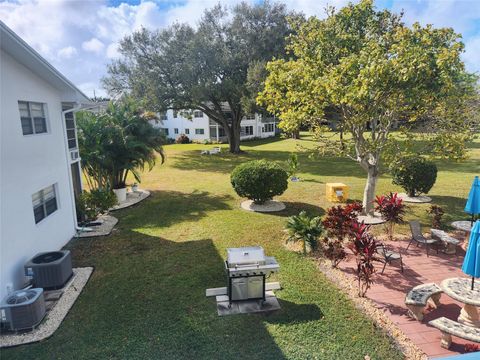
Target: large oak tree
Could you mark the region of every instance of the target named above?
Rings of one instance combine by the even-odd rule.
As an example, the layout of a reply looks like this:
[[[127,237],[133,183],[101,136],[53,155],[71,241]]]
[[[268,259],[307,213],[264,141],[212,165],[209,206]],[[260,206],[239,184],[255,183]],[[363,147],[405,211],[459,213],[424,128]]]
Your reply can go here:
[[[251,98],[256,98],[248,81],[250,72],[274,57],[281,58],[285,51],[285,38],[291,33],[287,19],[288,13],[284,5],[265,2],[251,6],[243,3],[235,7],[230,11],[219,5],[205,12],[196,29],[186,24],[176,24],[161,31],[151,31],[143,29],[123,39],[120,44],[121,59],[112,62],[108,68],[109,75],[102,81],[110,94],[115,95],[127,93],[145,102],[148,107],[156,111],[195,109],[201,110],[224,129],[230,145],[230,151],[234,153],[240,152],[240,123],[245,114],[253,110]]]
[[[295,32],[287,48],[291,56],[289,60],[276,60],[267,64],[268,76],[263,90],[257,101],[282,119],[280,126],[293,128],[304,122],[313,123],[318,131],[319,147],[322,153],[347,156],[358,163],[368,173],[363,200],[364,212],[372,215],[376,184],[381,170],[382,162],[398,159],[420,133],[419,126],[428,130],[422,134],[421,150],[418,142],[409,148],[413,151],[455,157],[465,156],[465,142],[469,134],[471,109],[467,105],[475,94],[474,88],[475,78],[466,72],[460,56],[464,48],[459,36],[451,29],[446,28],[436,29],[429,25],[423,27],[418,24],[408,27],[402,21],[402,16],[386,11],[377,11],[370,0],[365,0],[356,5],[351,4],[338,11],[330,8],[327,18],[322,20],[313,17],[304,22],[297,22],[294,27]],[[332,136],[319,124],[324,124],[326,118],[333,121],[340,136]],[[391,135],[398,125],[403,123],[404,135],[403,141],[399,141],[397,134]]]

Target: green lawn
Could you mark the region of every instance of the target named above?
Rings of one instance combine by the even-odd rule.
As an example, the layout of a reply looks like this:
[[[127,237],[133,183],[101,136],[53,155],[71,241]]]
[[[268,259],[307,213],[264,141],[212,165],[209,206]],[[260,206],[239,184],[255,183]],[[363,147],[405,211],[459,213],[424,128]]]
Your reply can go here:
[[[310,159],[300,154],[302,183],[293,183],[281,198],[287,205],[287,211],[273,215],[250,213],[239,209],[240,200],[233,191],[229,182],[229,174],[235,165],[250,159],[262,158],[284,162],[296,145],[311,146],[312,141],[278,140],[245,142],[243,155],[200,156],[200,149],[213,147],[202,145],[166,145],[167,162],[144,176],[142,187],[152,190],[152,196],[137,207],[114,213],[120,220],[117,230],[110,237],[71,241],[68,247],[73,251],[75,266],[95,266],[95,272],[63,324],[53,337],[43,342],[2,351],[1,358],[16,359],[281,359],[362,359],[367,355],[374,359],[402,359],[402,355],[392,344],[391,340],[378,329],[331,283],[317,270],[313,261],[285,249],[282,230],[286,216],[305,210],[321,215],[329,205],[324,198],[324,184],[335,180],[351,185],[351,198],[361,199],[365,177],[358,165],[344,159]],[[282,311],[269,315],[217,316],[213,299],[204,298],[206,288],[223,286],[225,282],[222,260],[227,247],[260,244],[281,263],[281,271],[276,277],[285,289],[277,292],[282,307]],[[472,159],[462,163],[440,162],[438,181],[430,193],[434,202],[447,208],[447,221],[463,217],[462,208],[474,174],[480,173],[480,142],[472,148]],[[410,208],[408,218],[418,217],[427,226],[426,204]],[[379,181],[378,192],[399,191],[386,175]],[[406,227],[399,227],[397,231],[406,232]]]

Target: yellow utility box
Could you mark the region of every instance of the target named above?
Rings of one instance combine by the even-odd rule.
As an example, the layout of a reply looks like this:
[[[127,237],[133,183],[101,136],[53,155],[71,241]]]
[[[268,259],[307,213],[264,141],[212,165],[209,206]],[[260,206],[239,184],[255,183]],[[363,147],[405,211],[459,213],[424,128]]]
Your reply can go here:
[[[326,197],[328,201],[333,202],[346,202],[348,198],[349,192],[349,187],[346,185],[342,183],[326,183]]]

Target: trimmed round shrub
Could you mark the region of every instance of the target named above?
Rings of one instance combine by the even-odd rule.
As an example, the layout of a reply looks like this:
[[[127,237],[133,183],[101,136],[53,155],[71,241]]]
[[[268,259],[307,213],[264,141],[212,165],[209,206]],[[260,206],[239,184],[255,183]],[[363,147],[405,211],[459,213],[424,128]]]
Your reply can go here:
[[[271,200],[274,196],[283,194],[288,186],[288,175],[286,171],[277,164],[263,160],[256,160],[243,163],[235,168],[231,175],[231,182],[234,189],[239,196],[248,198],[258,204],[263,204],[266,200]]]
[[[427,194],[431,189],[435,183],[437,175],[437,166],[432,162],[420,157],[415,157],[413,158],[407,158],[392,167],[391,171],[393,179],[393,184],[401,186],[406,191],[409,196],[413,197],[422,194]]]

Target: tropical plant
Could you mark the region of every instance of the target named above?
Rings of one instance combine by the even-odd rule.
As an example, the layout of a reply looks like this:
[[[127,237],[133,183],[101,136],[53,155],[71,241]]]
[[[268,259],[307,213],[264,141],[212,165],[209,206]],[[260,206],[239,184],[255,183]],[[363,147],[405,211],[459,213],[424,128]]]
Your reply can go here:
[[[231,183],[234,189],[239,196],[248,198],[257,204],[261,204],[277,195],[281,195],[288,188],[288,175],[286,171],[276,163],[263,160],[255,160],[240,164],[232,171],[231,178]]]
[[[435,183],[437,176],[437,166],[431,161],[429,161],[421,157],[406,157],[392,165],[391,168],[392,180],[393,184],[401,186],[411,198],[417,196],[423,193],[427,194]]]
[[[352,238],[354,226],[357,222],[357,217],[362,209],[361,203],[355,202],[344,206],[340,205],[329,208],[322,222],[323,227],[326,230],[327,236],[323,238],[322,245],[323,249],[322,250],[323,255],[331,261],[334,268],[338,266],[338,265],[347,255],[344,249],[345,242]]]
[[[373,282],[373,275],[375,272],[374,262],[378,260],[377,255],[377,248],[379,245],[374,237],[369,232],[368,234],[369,227],[364,224],[360,224],[356,223],[353,231],[354,237],[353,241],[349,245],[349,247],[355,256],[357,268],[356,270],[358,285],[358,294],[360,297],[364,297]]]
[[[190,142],[190,140],[188,136],[184,134],[182,134],[174,141],[178,144],[189,144]]]
[[[296,177],[297,172],[299,167],[298,156],[296,153],[291,153],[287,161],[288,169],[288,175],[293,178]]]
[[[362,204],[358,202],[354,202],[344,206],[340,205],[329,208],[322,222],[323,225],[326,230],[329,237],[339,239],[337,240],[344,241],[351,237],[353,224],[357,223],[357,218],[362,209]]]
[[[432,228],[436,229],[440,229],[442,225],[442,218],[445,212],[444,212],[443,208],[437,205],[431,205],[427,212],[428,213],[432,215]]]
[[[476,96],[477,76],[466,72],[461,56],[464,49],[460,36],[450,28],[436,29],[430,25],[422,26],[418,22],[408,27],[402,20],[402,14],[395,14],[387,10],[376,10],[372,0],[363,0],[338,10],[329,7],[326,18],[311,17],[305,21],[293,21],[293,32],[286,47],[291,56],[287,59],[274,59],[267,64],[267,75],[264,87],[256,101],[281,119],[279,127],[285,129],[297,128],[301,125],[312,127],[315,131],[318,153],[327,156],[344,156],[358,163],[367,175],[363,201],[363,212],[372,214],[377,181],[382,171],[382,165],[387,165],[386,153],[395,154],[396,159],[404,155],[406,139],[420,140],[409,150],[416,153],[460,159],[466,156],[467,140],[472,137],[471,124],[475,121],[474,114],[470,109],[470,100]],[[393,132],[400,122],[406,136],[399,139]],[[424,133],[417,131],[419,124],[426,125]],[[331,136],[332,128],[340,136]],[[327,120],[333,126],[323,126]]]
[[[299,215],[295,215],[288,218],[285,229],[288,235],[287,242],[302,242],[303,255],[307,255],[307,249],[314,251],[317,247],[319,235],[320,237],[323,232],[323,230],[320,217],[310,217],[305,211],[301,211]]]
[[[399,197],[397,193],[390,193],[387,195],[376,196],[375,203],[375,210],[379,212],[386,223],[387,234],[389,238],[389,240],[393,240],[393,233],[395,224],[403,223],[403,216],[405,213],[405,205],[403,204],[403,200]]]
[[[77,114],[78,139],[82,162],[82,168],[86,176],[87,182],[91,189],[113,189],[125,187],[128,174],[132,174],[138,183],[141,179],[140,173],[146,168],[152,169],[156,161],[156,155],[159,154],[163,164],[164,154],[162,148],[162,144],[165,140],[160,130],[152,126],[149,121],[156,121],[151,117],[151,113],[143,111],[133,99],[124,97],[121,101],[110,102],[104,112],[96,113],[84,111]]]
[[[116,203],[116,196],[112,191],[108,190],[96,189],[88,191],[84,191],[76,198],[76,202],[77,217],[80,222],[89,222],[97,219],[97,217],[103,213],[107,212],[109,208],[113,207]]]

